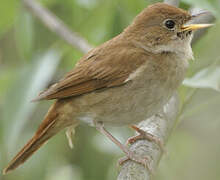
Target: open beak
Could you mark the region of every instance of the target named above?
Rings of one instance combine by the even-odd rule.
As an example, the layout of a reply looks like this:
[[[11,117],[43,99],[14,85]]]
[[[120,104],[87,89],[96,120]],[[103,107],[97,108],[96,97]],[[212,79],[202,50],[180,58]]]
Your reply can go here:
[[[192,31],[205,28],[215,25],[213,24],[190,24],[188,25],[184,25],[181,27],[182,31]]]

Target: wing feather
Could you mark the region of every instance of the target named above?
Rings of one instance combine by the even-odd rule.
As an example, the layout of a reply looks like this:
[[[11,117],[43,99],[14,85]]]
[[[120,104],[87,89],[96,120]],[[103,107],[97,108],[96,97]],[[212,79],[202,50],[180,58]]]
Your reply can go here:
[[[98,48],[95,49],[90,52],[79,61],[73,70],[57,83],[53,85],[46,90],[40,93],[38,97],[34,100],[41,100],[48,99],[46,100],[55,99],[59,99],[64,98],[81,95],[87,93],[103,88],[113,87],[125,84],[127,79],[131,73],[135,71],[139,67],[146,61],[146,52],[144,52],[140,49],[136,49],[131,45],[125,44],[116,44],[107,42]]]

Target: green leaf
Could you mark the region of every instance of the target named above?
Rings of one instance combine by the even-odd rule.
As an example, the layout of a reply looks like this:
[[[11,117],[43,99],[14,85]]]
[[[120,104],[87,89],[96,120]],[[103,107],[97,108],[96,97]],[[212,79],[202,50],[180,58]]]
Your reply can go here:
[[[187,86],[195,88],[209,88],[213,89],[217,91],[220,91],[220,64],[214,64],[210,66],[201,70],[192,77],[190,78],[186,78],[183,83],[186,87]]]

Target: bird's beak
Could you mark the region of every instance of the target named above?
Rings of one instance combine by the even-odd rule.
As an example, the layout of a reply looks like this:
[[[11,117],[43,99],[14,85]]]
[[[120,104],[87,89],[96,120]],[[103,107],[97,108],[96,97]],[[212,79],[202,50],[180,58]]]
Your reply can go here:
[[[186,23],[188,24],[184,24],[181,28],[182,31],[192,31],[205,28],[215,25],[213,24],[194,24]],[[211,13],[208,11],[201,11],[201,12],[194,14],[191,15],[191,20],[195,19],[203,15],[206,15]]]
[[[182,31],[192,31],[205,28],[215,25],[213,24],[186,24],[188,25],[184,25],[181,27]]]

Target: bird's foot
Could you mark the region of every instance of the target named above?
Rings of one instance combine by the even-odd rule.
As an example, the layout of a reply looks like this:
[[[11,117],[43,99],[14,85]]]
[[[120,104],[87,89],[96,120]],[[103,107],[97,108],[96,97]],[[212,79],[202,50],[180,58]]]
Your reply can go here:
[[[148,170],[152,175],[153,173],[151,172],[153,172],[151,168],[149,166],[149,158],[147,157],[141,157],[141,158],[137,156],[131,151],[130,150],[126,153],[126,157],[120,158],[118,162],[118,166],[119,164],[120,166],[124,164],[126,162],[130,160],[131,160],[142,165],[147,169],[148,169]]]
[[[137,140],[141,140],[146,139],[150,141],[154,142],[159,146],[162,151],[162,152],[166,152],[166,150],[165,150],[163,142],[157,137],[156,137],[149,133],[144,131],[144,130],[141,129],[134,125],[133,125],[130,127],[139,133],[139,134],[135,136],[131,137],[128,139],[126,144],[132,144],[136,142]]]
[[[134,154],[135,153],[131,151],[127,146],[122,144],[114,137],[105,129],[103,124],[101,123],[96,123],[96,129],[101,132],[101,133],[105,135],[114,143],[126,154],[126,157],[119,160],[118,164],[121,165],[125,162],[129,160],[133,160],[133,161],[143,165],[146,168],[151,172],[152,172],[148,165],[148,158],[146,157],[142,158],[144,157],[139,157]]]

